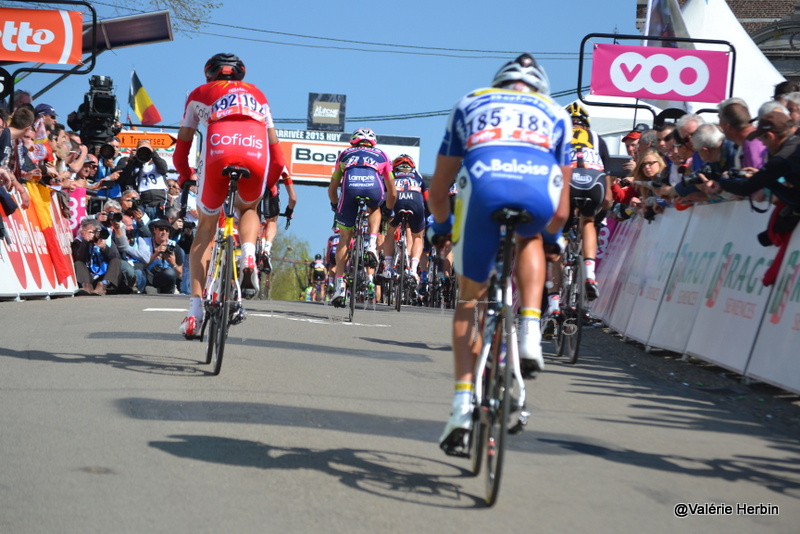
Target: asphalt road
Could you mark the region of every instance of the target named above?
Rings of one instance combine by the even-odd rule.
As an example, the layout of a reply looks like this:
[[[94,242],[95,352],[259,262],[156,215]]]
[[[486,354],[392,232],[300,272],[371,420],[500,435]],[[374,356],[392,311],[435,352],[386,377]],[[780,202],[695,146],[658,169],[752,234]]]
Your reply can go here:
[[[344,311],[312,303],[256,301],[248,303],[249,319],[232,328],[221,375],[214,378],[201,363],[204,345],[183,340],[176,332],[187,302],[178,296],[129,296],[0,303],[0,533],[431,533],[512,532],[563,533],[797,533],[800,522],[800,445],[796,436],[787,435],[730,406],[621,362],[608,352],[610,344],[587,341],[580,364],[571,367],[550,357],[545,374],[527,383],[532,417],[524,433],[511,437],[498,505],[488,509],[483,504],[483,478],[470,477],[466,460],[444,456],[436,442],[448,415],[452,391],[449,313],[418,309],[357,311],[354,326],[343,322]]]

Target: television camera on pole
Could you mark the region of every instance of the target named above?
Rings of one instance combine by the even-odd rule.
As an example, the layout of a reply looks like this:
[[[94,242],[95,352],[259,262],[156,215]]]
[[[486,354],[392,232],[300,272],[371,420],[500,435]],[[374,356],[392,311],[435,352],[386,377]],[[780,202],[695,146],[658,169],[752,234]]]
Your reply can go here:
[[[81,139],[91,152],[97,147],[103,145],[109,137],[118,134],[121,129],[116,97],[113,92],[113,80],[106,76],[92,75],[89,81],[90,89],[84,96],[84,101],[73,116],[69,119],[68,123],[71,128],[80,132]]]

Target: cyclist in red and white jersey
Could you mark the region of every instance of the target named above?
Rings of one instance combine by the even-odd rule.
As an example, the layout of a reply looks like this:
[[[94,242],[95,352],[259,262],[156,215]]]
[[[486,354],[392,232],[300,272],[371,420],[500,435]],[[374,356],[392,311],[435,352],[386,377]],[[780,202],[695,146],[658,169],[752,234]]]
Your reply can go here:
[[[181,185],[192,177],[188,157],[195,132],[202,126],[206,129],[197,171],[198,179],[197,205],[198,221],[190,255],[191,263],[191,295],[188,313],[179,330],[188,339],[198,338],[202,329],[203,316],[202,293],[210,258],[212,241],[216,230],[220,210],[228,191],[228,179],[222,175],[222,170],[229,165],[243,166],[250,171],[250,177],[239,182],[235,206],[239,215],[238,231],[242,245],[242,286],[245,297],[253,297],[258,291],[255,246],[260,222],[256,208],[266,189],[275,185],[285,165],[267,98],[256,86],[242,81],[246,71],[244,64],[236,55],[221,53],[213,56],[205,63],[204,72],[207,82],[190,93],[186,103],[173,160]]]

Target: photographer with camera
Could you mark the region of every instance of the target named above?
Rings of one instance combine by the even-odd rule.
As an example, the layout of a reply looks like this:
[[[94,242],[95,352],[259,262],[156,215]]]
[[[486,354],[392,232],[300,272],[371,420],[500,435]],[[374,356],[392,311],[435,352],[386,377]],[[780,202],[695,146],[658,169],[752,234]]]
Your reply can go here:
[[[173,294],[176,289],[178,280],[183,273],[184,251],[170,238],[173,226],[168,219],[156,219],[149,224],[153,236],[149,245],[150,256],[147,264],[140,264],[143,268],[137,272],[137,286],[141,289],[142,276],[145,276],[144,293],[153,294],[148,290],[152,287],[154,291],[160,294]]]
[[[102,295],[119,292],[121,279],[121,261],[119,252],[115,244],[107,242],[110,232],[98,220],[90,218],[84,218],[81,223],[78,237],[71,244],[73,259],[77,282],[80,288],[77,295]]]
[[[128,162],[119,153],[120,143],[120,139],[115,136],[111,136],[106,139],[104,144],[98,147],[95,154],[98,159],[98,169],[96,175],[97,178],[104,181],[102,188],[98,190],[97,196],[107,199],[119,199],[122,193],[122,189],[118,182],[124,168],[123,162]]]
[[[736,162],[736,146],[733,142],[726,139],[722,131],[715,124],[703,124],[696,129],[692,136],[692,145],[703,164],[700,169],[689,174],[685,174],[681,183],[677,183],[674,187],[677,194],[687,200],[694,202],[706,200],[715,200],[717,195],[710,195],[705,191],[697,187],[707,180],[713,180],[725,173],[733,170]]]
[[[153,237],[148,225],[150,218],[144,211],[141,205],[141,200],[138,192],[132,189],[124,191],[119,201],[122,209],[123,216],[129,218],[125,220],[126,224],[132,227],[136,236],[147,238]]]
[[[132,188],[139,192],[145,213],[152,219],[164,217],[164,208],[167,202],[167,192],[166,175],[168,168],[166,161],[153,149],[148,139],[141,139],[137,144],[137,148],[134,155],[130,159],[120,175],[118,182],[123,189]]]

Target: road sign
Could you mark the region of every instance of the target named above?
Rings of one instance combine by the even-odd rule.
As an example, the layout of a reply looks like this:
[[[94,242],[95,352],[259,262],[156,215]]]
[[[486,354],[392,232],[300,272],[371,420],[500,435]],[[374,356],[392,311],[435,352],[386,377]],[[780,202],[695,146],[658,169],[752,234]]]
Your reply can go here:
[[[148,139],[153,148],[167,149],[173,146],[177,141],[176,137],[169,133],[140,131],[137,130],[133,131],[122,131],[117,136],[120,140],[120,148],[136,148],[140,140],[144,139]]]

